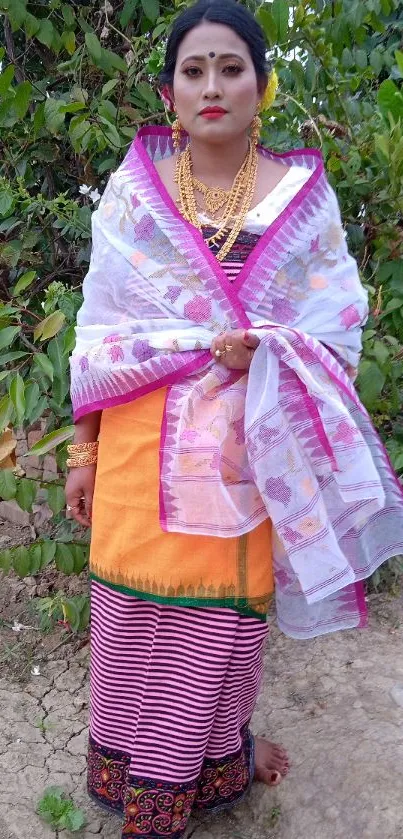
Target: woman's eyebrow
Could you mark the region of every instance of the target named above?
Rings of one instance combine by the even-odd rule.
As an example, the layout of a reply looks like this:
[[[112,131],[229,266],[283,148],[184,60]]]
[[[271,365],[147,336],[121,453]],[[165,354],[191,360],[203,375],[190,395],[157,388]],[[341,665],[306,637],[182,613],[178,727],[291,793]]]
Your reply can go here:
[[[216,55],[217,59],[224,59],[235,58],[242,61],[244,60],[241,56],[235,53],[224,53],[226,54]],[[182,60],[181,64],[183,64],[187,61],[191,60],[200,62],[206,60],[206,56],[196,55],[190,55],[192,56],[187,56]]]

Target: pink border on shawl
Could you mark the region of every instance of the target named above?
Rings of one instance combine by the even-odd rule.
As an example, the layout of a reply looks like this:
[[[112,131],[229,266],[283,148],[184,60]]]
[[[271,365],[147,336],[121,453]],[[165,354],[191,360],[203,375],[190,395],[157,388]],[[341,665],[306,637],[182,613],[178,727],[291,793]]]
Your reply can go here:
[[[204,366],[209,361],[214,362],[209,351],[204,351],[202,357],[194,359],[192,361],[173,372],[166,375],[153,382],[149,383],[124,394],[91,403],[77,409],[74,413],[74,422],[89,413],[94,411],[107,409],[118,405],[127,403],[167,385],[171,385],[181,380],[182,378],[195,372]]]
[[[310,155],[319,161],[316,169],[274,222],[267,228],[261,237],[259,242],[247,258],[236,280],[230,284],[223,268],[207,246],[200,231],[183,218],[164,185],[154,164],[150,157],[142,140],[149,136],[166,136],[171,137],[172,133],[170,127],[144,126],[139,131],[131,148],[138,153],[156,189],[176,219],[182,223],[191,236],[199,253],[203,255],[217,280],[223,293],[237,315],[240,324],[244,327],[248,327],[252,324],[245,314],[244,309],[238,297],[238,293],[260,255],[266,246],[273,238],[289,217],[299,206],[315,185],[325,170],[321,153],[318,149],[298,149],[283,153],[276,153],[259,146],[262,156],[280,159],[305,156]]]
[[[138,154],[157,191],[173,215],[185,228],[188,234],[192,237],[198,253],[205,259],[217,281],[226,300],[230,302],[232,308],[236,315],[241,326],[248,327],[251,323],[245,315],[244,310],[237,297],[229,286],[228,279],[215,256],[211,252],[206,244],[200,231],[183,218],[164,185],[142,141],[142,136],[171,134],[171,129],[163,127],[151,126],[140,129],[134,141],[133,147]]]
[[[262,147],[259,147],[264,157],[268,158],[272,157],[281,159],[285,157],[304,156],[309,154],[319,159],[319,164],[308,179],[299,190],[276,219],[272,223],[261,236],[259,241],[250,254],[244,264],[243,268],[251,271],[262,252],[269,242],[274,238],[278,231],[301,204],[323,174],[325,170],[321,153],[318,149],[305,149],[286,152],[282,154],[275,153]],[[247,273],[242,268],[233,284],[238,291],[243,286]]]

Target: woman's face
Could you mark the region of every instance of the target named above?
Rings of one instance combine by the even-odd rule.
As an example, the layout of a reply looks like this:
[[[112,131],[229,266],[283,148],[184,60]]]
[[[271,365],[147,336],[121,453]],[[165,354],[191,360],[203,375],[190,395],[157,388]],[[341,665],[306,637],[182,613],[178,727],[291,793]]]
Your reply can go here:
[[[178,117],[183,127],[192,138],[214,143],[221,143],[246,133],[256,113],[257,106],[263,94],[263,90],[259,89],[256,74],[247,44],[229,27],[221,24],[203,22],[188,33],[181,42],[178,52],[173,85],[173,98]]]

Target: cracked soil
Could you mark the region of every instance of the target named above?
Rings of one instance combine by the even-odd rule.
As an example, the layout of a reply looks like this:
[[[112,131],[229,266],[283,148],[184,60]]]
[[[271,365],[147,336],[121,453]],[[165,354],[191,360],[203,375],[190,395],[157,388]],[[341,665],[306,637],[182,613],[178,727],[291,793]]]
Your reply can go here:
[[[403,839],[403,596],[370,595],[371,620],[367,630],[340,633],[307,642],[292,641],[273,628],[265,653],[265,676],[253,721],[253,732],[275,739],[288,749],[292,765],[290,774],[277,790],[255,785],[249,798],[233,812],[210,821],[191,822],[187,839],[342,839]],[[3,781],[0,787],[0,839],[51,839],[56,834],[39,820],[34,809],[46,786],[60,785],[86,813],[88,823],[79,835],[83,839],[120,839],[120,820],[102,811],[86,798],[85,770],[88,706],[88,645],[83,640],[63,643],[63,630],[59,627],[45,638],[34,628],[16,633],[10,628],[14,618],[31,627],[35,626],[30,603],[36,595],[36,580],[8,577],[1,580],[0,709],[0,769]],[[39,666],[40,675],[31,675],[35,665]],[[60,833],[59,838],[68,839],[68,834]]]

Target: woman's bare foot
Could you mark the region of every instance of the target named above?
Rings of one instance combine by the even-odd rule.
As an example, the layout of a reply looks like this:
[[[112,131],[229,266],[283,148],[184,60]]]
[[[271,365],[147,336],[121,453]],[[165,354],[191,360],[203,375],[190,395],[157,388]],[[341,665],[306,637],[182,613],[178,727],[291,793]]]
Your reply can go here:
[[[287,774],[289,769],[289,762],[287,754],[284,749],[280,746],[265,739],[254,737],[255,749],[255,772],[254,779],[263,783],[269,786],[277,786]]]

